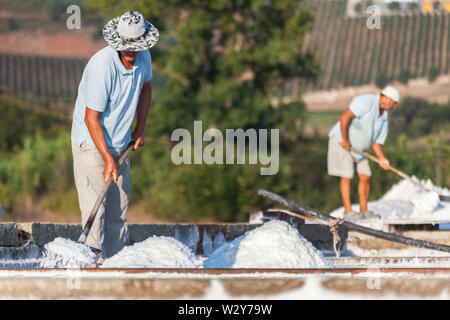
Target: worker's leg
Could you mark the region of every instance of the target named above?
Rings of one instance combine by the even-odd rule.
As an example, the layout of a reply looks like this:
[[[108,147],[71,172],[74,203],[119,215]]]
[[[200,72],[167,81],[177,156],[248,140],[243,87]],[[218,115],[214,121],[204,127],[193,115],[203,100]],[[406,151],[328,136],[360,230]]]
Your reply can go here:
[[[104,257],[108,258],[119,252],[128,242],[128,233],[126,217],[129,203],[130,193],[130,163],[128,158],[119,169],[117,183],[113,184],[108,192],[105,205],[106,211],[104,225],[105,232],[104,239]],[[117,161],[120,154],[113,154],[113,156]]]
[[[351,203],[351,196],[350,198],[351,192],[351,178],[341,178],[340,183],[340,190],[343,203],[345,210],[345,214],[349,214],[352,210]]]
[[[360,212],[363,213],[367,212],[368,208],[367,207],[368,199],[370,191],[370,176],[358,173],[358,179],[359,177],[358,186],[358,191],[360,208]]]
[[[360,213],[364,213],[368,211],[367,205],[370,192],[370,180],[371,172],[369,163],[368,159],[363,159],[357,163],[356,168],[359,180],[358,185],[358,190],[360,209]]]
[[[352,212],[350,195],[351,191],[351,181],[354,174],[354,162],[351,156],[349,151],[345,150],[341,145],[337,138],[330,138],[329,142],[327,164],[328,174],[332,176],[337,176],[341,178],[340,183],[340,191],[343,203],[345,210],[345,214]]]
[[[98,196],[105,185],[103,176],[104,162],[100,154],[95,147],[88,146],[85,142],[79,146],[73,143],[72,147],[74,163],[74,175],[78,196],[80,209],[82,216],[82,226],[84,227],[90,215]],[[86,245],[98,249],[103,250],[104,232],[103,226],[105,209],[103,203],[99,208],[96,216],[86,241]]]

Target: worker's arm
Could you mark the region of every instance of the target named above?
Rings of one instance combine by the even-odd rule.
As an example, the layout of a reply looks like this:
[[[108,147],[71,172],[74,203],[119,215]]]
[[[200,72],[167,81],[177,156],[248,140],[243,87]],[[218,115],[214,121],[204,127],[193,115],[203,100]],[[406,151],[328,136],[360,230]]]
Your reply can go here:
[[[86,124],[89,131],[91,137],[94,143],[101,155],[105,163],[105,167],[103,173],[104,179],[105,184],[109,177],[113,175],[113,180],[116,184],[118,178],[118,174],[116,165],[114,159],[111,154],[108,148],[102,126],[99,120],[101,113],[86,107],[85,116],[84,120]]]
[[[146,125],[148,115],[152,102],[152,90],[151,81],[149,81],[144,83],[140,94],[136,113],[137,117],[136,126],[132,134],[132,138],[135,142],[134,150],[137,150],[139,147],[144,145],[144,133]]]
[[[382,145],[378,143],[374,143],[372,146],[372,150],[373,150],[377,157],[380,161],[380,167],[381,167],[385,170],[389,170],[390,166],[390,162],[389,161],[385,156],[384,154]]]
[[[341,144],[344,149],[349,150],[351,146],[349,141],[348,134],[348,129],[351,119],[355,117],[355,114],[349,109],[348,109],[340,115],[340,128],[342,137],[342,141]]]

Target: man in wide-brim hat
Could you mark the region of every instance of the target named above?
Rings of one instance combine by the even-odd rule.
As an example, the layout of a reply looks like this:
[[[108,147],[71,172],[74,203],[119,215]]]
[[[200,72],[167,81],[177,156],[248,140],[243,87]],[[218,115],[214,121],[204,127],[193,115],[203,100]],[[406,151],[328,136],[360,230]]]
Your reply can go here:
[[[118,170],[115,161],[132,140],[135,140],[134,151],[144,145],[144,132],[152,98],[152,89],[151,85],[152,73],[151,57],[149,49],[155,45],[159,38],[158,30],[137,11],[130,11],[109,21],[103,29],[104,38],[108,45],[92,56],[86,66],[81,79],[74,111],[71,135],[75,180],[82,217],[82,223],[84,227],[97,198],[108,178],[112,176],[114,183],[108,191],[106,198],[98,212],[86,242],[98,256],[104,259],[110,257],[122,249],[128,239],[126,216],[130,194],[130,164],[128,159]],[[130,130],[135,114],[137,114],[136,126],[132,132]]]

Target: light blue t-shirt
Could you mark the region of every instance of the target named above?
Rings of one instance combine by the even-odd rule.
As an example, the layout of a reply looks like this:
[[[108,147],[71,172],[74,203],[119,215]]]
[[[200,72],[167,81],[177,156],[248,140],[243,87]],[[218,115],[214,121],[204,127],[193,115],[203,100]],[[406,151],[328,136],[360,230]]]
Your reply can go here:
[[[380,95],[362,95],[354,98],[349,107],[355,116],[349,125],[348,131],[350,144],[355,148],[360,150],[366,152],[376,143],[383,145],[386,139],[388,131],[388,116],[387,111],[384,111],[382,116],[380,116],[379,103]],[[334,126],[329,133],[329,137],[335,137],[342,143],[342,136],[340,126],[340,120]],[[352,155],[358,160],[362,159],[363,157],[353,152]]]
[[[92,56],[85,67],[79,87],[73,117],[71,136],[72,141],[80,146],[84,140],[88,145],[95,146],[84,120],[86,107],[102,113],[99,118],[105,135],[106,142],[110,150],[120,152],[131,142],[131,133],[130,128],[133,121],[143,83],[152,80],[151,56],[148,50],[140,51],[135,60],[132,70],[127,70],[121,61],[117,51],[108,46],[102,49]]]

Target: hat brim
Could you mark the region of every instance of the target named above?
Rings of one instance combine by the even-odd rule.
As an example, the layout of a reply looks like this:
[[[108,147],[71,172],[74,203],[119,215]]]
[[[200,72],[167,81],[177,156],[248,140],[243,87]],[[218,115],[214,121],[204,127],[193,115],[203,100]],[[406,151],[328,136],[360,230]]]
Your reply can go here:
[[[117,25],[121,17],[116,17],[111,20],[104,26],[103,31],[103,36],[108,45],[118,51],[141,51],[149,49],[157,43],[159,39],[159,31],[149,22],[145,20],[146,31],[144,33],[141,37],[134,39],[123,39],[119,34],[117,30]]]

